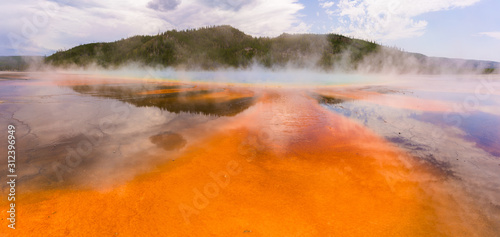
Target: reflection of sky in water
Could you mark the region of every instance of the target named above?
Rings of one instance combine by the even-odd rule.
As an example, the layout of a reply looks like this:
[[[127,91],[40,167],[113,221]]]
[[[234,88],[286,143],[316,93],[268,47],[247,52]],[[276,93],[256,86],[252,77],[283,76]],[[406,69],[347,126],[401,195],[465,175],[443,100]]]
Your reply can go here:
[[[17,161],[19,180],[24,189],[79,185],[97,187],[103,187],[124,181],[149,170],[157,164],[173,160],[186,144],[192,144],[225,119],[217,116],[182,112],[172,113],[153,106],[137,107],[131,104],[105,97],[85,95],[76,92],[70,87],[60,87],[52,85],[38,85],[31,81],[0,81],[0,106],[0,132],[6,134],[6,124],[15,121],[17,140]],[[6,173],[6,160],[2,159],[0,171]],[[165,141],[178,144],[173,148],[166,146]],[[0,152],[5,153],[6,144],[0,148]],[[4,183],[1,191],[6,191]]]
[[[439,169],[450,178],[454,177],[462,183],[470,193],[485,202],[500,205],[500,162],[497,156],[500,146],[500,116],[489,113],[478,111],[473,112],[467,117],[463,117],[461,124],[457,126],[451,126],[442,117],[447,112],[425,112],[417,110],[397,108],[361,100],[352,100],[337,104],[323,104],[325,108],[355,120],[366,126],[416,157],[431,164]],[[452,100],[458,103],[471,93],[460,96],[452,94],[449,98],[438,93],[424,93],[420,92],[412,93],[410,89],[404,94],[421,98],[434,99],[438,98]],[[484,104],[497,104],[499,101],[486,100]],[[475,109],[483,109],[480,105]]]
[[[500,116],[478,111],[480,112],[474,112],[468,115],[461,116],[459,113],[452,113],[447,116],[451,117],[460,118],[460,122],[456,126],[466,133],[465,138],[476,143],[477,146],[495,156],[500,157]],[[443,113],[425,113],[413,117],[416,119],[422,121],[444,126],[448,126],[443,117],[446,115]]]
[[[456,102],[462,100],[468,96],[474,94],[462,92],[449,92],[445,93],[438,91],[413,90],[411,90],[412,95],[416,97],[423,98],[432,98],[436,100]],[[499,105],[500,97],[499,95],[490,95],[491,99],[487,100],[481,101],[481,105]]]

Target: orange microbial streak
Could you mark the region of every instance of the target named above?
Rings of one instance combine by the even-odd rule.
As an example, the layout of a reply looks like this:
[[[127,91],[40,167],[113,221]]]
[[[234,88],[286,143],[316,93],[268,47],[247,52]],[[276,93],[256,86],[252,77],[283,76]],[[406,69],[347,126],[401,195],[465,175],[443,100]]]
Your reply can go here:
[[[458,208],[459,201],[450,194],[459,191],[443,187],[440,173],[424,164],[418,163],[366,128],[346,118],[323,109],[316,101],[297,91],[269,91],[263,93],[258,103],[246,111],[227,120],[216,133],[198,143],[187,146],[180,157],[157,168],[152,172],[138,176],[134,180],[105,191],[87,190],[50,190],[21,195],[18,202],[18,225],[15,233],[20,236],[269,236],[468,236],[477,231],[473,229],[483,223],[473,208]],[[465,223],[460,215],[476,216]]]
[[[215,100],[220,102],[225,101],[236,99],[247,98],[254,96],[254,92],[250,90],[244,89],[231,89],[216,87],[207,87],[209,86],[202,87],[198,86],[194,86],[190,88],[182,88],[166,89],[147,91],[137,93],[140,95],[171,94],[169,93],[195,92],[201,92],[208,91],[205,93],[201,93],[188,96],[190,100]],[[209,91],[213,89],[215,91]]]
[[[242,89],[228,89],[226,88],[221,91],[210,93],[202,94],[191,97],[191,99],[196,100],[208,100],[225,101],[244,98],[249,98],[254,96],[254,92],[250,90]]]

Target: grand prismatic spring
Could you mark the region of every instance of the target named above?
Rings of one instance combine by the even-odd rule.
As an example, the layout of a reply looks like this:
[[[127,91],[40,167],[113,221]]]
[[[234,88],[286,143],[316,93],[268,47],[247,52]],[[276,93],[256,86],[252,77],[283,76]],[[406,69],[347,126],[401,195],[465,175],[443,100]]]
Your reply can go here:
[[[0,82],[0,133],[7,134],[8,124],[16,127],[16,165],[17,169],[16,204],[16,234],[20,236],[498,236],[500,229],[500,77],[496,75],[464,76],[388,76],[384,79],[361,76],[352,83],[346,83],[342,75],[327,75],[332,83],[319,82],[300,86],[279,81],[275,83],[238,81],[220,82],[141,78],[70,73],[3,73]],[[8,201],[2,197],[0,207],[4,215],[8,210]],[[9,191],[8,183],[2,182],[2,194],[5,198]],[[1,173],[7,173],[7,160],[2,158]],[[6,154],[7,141],[2,139],[1,154]],[[8,226],[8,215],[1,218],[2,225]],[[2,227],[0,235],[4,237],[8,230]]]

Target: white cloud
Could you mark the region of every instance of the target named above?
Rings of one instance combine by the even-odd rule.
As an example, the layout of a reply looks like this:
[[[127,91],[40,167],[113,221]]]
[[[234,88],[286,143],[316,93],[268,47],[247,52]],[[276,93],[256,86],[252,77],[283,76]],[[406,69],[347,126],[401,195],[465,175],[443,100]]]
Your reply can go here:
[[[228,7],[227,4],[221,4],[222,1],[212,1],[219,3],[214,5],[200,4],[201,0],[184,0],[175,11],[162,15],[162,18],[179,28],[192,28],[201,26],[226,24],[231,25],[249,34],[256,36],[276,36],[284,32],[295,33],[307,32],[310,27],[301,21],[297,13],[304,7],[295,0],[276,0],[272,1],[260,0],[256,0],[248,1],[244,4],[236,4],[237,7]]]
[[[496,39],[500,39],[500,32],[482,32],[478,34],[486,36],[491,37]]]
[[[127,0],[123,1],[113,0],[109,1],[87,0],[72,1],[66,0],[27,0],[23,1],[10,1],[2,4],[0,11],[2,18],[0,22],[0,54],[39,54],[49,53],[59,49],[66,49],[80,44],[93,42],[112,41],[140,34],[154,34],[172,29],[198,28],[203,26],[218,25],[231,25],[249,34],[256,36],[275,36],[284,32],[293,33],[307,32],[311,27],[302,22],[298,13],[304,7],[295,0],[277,0],[273,1],[257,0],[244,1],[240,0],[213,0],[208,2],[200,0]],[[54,7],[46,21],[39,25],[41,19],[38,15],[48,15],[43,8],[44,3]],[[20,47],[12,47],[11,40]]]
[[[339,25],[333,28],[336,33],[347,34],[356,37],[378,40],[388,40],[406,38],[418,36],[423,34],[428,22],[424,20],[417,20],[416,17],[425,13],[432,12],[450,10],[450,9],[471,6],[481,0],[424,0],[420,1],[408,0],[341,0],[336,4],[327,9],[327,14],[338,17]],[[321,7],[326,2],[320,1]]]
[[[334,5],[335,3],[332,1],[328,1],[326,2],[319,3],[321,4],[319,5],[323,8],[328,8]]]

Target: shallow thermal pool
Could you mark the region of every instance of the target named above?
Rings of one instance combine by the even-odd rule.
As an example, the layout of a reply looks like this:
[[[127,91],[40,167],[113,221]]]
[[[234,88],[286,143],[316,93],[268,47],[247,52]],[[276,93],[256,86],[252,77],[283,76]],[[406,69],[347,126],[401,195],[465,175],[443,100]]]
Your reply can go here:
[[[322,75],[318,81],[308,79],[308,83],[289,83],[282,75],[274,82],[270,72],[256,83],[243,76],[239,82],[235,73],[219,73],[208,74],[215,78],[234,78],[226,82],[204,77],[197,81],[125,77],[121,76],[66,73],[0,73],[0,120],[1,154],[7,154],[7,125],[16,126],[17,219],[16,233],[22,236],[116,236],[164,235],[171,236],[201,235],[312,236],[346,235],[351,236],[494,236],[500,233],[500,79],[497,75],[465,76],[360,76]],[[2,158],[0,169],[3,174],[7,173],[7,160]],[[0,208],[5,215],[9,203],[2,199]],[[8,187],[5,181],[2,185],[2,195],[7,196]],[[6,214],[1,223],[7,225]],[[183,78],[195,76],[184,73]]]

